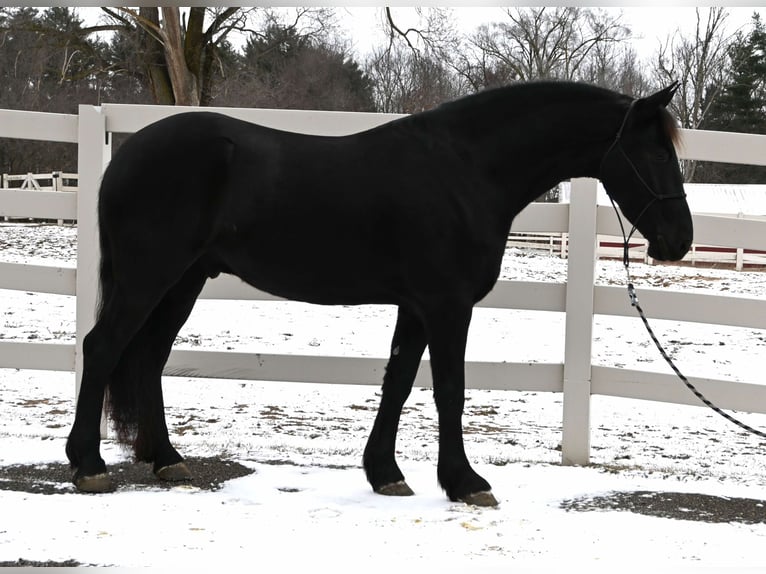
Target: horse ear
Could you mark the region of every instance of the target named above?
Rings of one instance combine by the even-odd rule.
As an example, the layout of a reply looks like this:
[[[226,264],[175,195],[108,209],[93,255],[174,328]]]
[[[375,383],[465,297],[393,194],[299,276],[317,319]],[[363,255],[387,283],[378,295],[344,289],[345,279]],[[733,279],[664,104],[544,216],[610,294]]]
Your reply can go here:
[[[661,107],[664,108],[669,104],[679,87],[679,82],[676,80],[666,87],[651,95],[641,99],[636,102],[641,108],[648,110],[653,110]]]
[[[653,121],[657,116],[660,109],[666,108],[675,94],[679,86],[678,80],[673,83],[653,94],[635,101],[636,118],[642,118],[647,121]]]

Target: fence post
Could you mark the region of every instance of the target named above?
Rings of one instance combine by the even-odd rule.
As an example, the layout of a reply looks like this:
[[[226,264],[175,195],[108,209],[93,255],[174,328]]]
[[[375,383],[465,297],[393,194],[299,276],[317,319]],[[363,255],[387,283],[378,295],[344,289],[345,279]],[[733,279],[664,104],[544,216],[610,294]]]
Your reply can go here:
[[[597,256],[597,181],[593,179],[573,179],[571,185],[566,301],[565,351],[564,362],[562,444],[562,465],[586,465],[589,461],[590,437],[590,407],[595,265]]]
[[[742,271],[744,267],[744,249],[741,247],[736,247],[735,269],[738,271]],[[737,215],[737,219],[744,219],[744,213],[740,212]]]
[[[51,175],[52,183],[52,187],[53,191],[57,192],[61,191],[61,173],[57,171],[53,171]],[[63,219],[58,219],[56,223],[60,226],[63,225]]]
[[[111,158],[111,144],[106,130],[105,119],[100,107],[80,105],[78,123],[78,158],[79,188],[77,194],[77,263],[76,286],[76,343],[75,360],[76,394],[79,395],[83,369],[83,358],[82,349],[83,339],[95,323],[95,311],[98,298],[98,264],[100,258],[97,221],[97,203],[99,186],[104,169]],[[106,435],[106,421],[102,416],[101,434]]]

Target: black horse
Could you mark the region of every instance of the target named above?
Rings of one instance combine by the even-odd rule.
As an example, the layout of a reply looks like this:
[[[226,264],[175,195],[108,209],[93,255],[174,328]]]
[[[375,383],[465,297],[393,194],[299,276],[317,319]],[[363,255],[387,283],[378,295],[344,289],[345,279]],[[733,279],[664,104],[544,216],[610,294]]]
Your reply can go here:
[[[106,390],[109,410],[120,439],[132,445],[137,460],[150,462],[161,480],[189,479],[190,472],[168,439],[160,377],[176,334],[186,320],[206,280],[221,273],[234,274],[255,287],[286,298],[320,304],[393,304],[399,308],[379,411],[362,459],[367,477],[375,492],[392,495],[412,494],[395,460],[395,442],[401,409],[410,392],[424,349],[429,347],[439,426],[438,480],[450,499],[481,505],[496,505],[489,483],[473,470],[464,451],[461,420],[464,403],[464,349],[473,307],[496,283],[512,219],[529,203],[562,180],[575,177],[598,177],[625,214],[649,242],[649,254],[657,260],[679,260],[692,243],[692,224],[674,146],[679,131],[665,108],[676,90],[675,84],[641,100],[582,83],[526,83],[483,92],[356,134],[340,137],[319,137],[279,131],[209,112],[175,114],[137,132],[119,149],[103,176],[98,207],[101,251],[101,301],[96,323],[84,341],[84,368],[74,423],[65,448],[80,491],[101,492],[114,488],[99,452],[99,423]]]

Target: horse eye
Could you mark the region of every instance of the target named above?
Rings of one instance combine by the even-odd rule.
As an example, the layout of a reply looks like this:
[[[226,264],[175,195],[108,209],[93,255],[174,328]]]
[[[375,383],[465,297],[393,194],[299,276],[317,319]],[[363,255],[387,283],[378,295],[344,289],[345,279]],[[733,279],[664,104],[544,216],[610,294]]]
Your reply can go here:
[[[665,150],[659,150],[652,155],[652,160],[659,163],[663,163],[667,162],[670,158],[670,154]]]

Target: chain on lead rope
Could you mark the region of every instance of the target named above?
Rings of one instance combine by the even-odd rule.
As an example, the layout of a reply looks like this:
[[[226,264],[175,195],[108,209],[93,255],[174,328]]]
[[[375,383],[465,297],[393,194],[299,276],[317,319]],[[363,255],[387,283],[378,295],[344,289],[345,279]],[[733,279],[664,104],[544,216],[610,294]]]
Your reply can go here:
[[[726,419],[744,430],[766,440],[766,432],[756,429],[737,419],[714,404],[697,389],[680,370],[661,344],[650,325],[643,310],[638,301],[638,297],[631,279],[629,264],[629,241],[636,229],[635,225],[630,233],[626,236],[621,217],[612,200],[622,232],[624,240],[623,265],[627,275],[627,287],[631,305],[637,312],[652,340],[663,358],[679,378],[686,386],[701,402]]]

